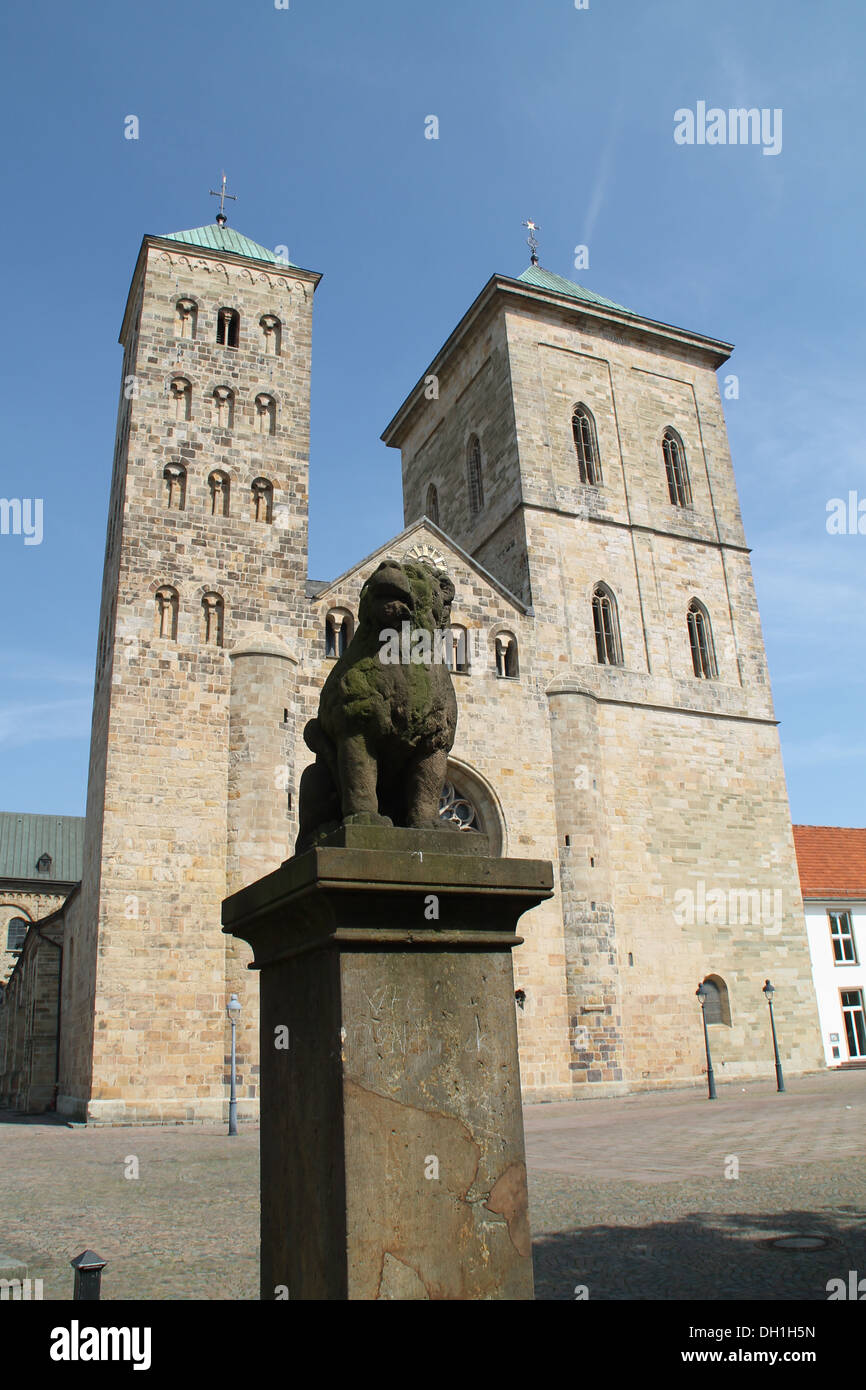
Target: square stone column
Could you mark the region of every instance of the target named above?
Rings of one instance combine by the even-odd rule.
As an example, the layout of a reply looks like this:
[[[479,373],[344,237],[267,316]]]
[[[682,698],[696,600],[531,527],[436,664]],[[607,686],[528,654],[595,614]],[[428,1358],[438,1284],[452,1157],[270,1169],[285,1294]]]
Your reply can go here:
[[[533,1287],[511,949],[523,940],[514,933],[519,916],[552,894],[552,866],[546,861],[489,858],[486,840],[469,832],[425,831],[350,826],[230,898],[223,905],[224,930],[251,943],[261,978],[261,1262],[263,1299],[532,1299]]]

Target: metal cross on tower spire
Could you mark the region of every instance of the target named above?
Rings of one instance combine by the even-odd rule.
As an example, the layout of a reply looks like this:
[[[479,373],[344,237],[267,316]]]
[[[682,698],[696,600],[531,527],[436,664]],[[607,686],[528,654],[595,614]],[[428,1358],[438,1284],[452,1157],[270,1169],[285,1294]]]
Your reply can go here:
[[[233,200],[237,200],[237,195],[230,195],[226,193],[226,175],[224,171],[222,173],[222,185],[220,191],[210,190],[210,196],[215,196],[220,197],[220,208],[216,218],[217,223],[222,227],[226,225],[227,218],[224,212],[224,202],[226,198]]]
[[[530,248],[531,254],[531,264],[536,267],[539,263],[537,254],[538,242],[535,233],[541,229],[533,220],[525,220],[522,225],[529,230],[529,235],[527,239],[527,243]]]

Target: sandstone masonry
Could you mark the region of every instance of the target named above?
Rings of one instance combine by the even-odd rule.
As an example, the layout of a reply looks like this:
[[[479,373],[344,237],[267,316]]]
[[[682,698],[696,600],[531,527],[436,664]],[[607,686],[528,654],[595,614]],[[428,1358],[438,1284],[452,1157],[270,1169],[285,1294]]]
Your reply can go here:
[[[490,280],[382,436],[401,451],[406,530],[328,584],[307,580],[307,514],[312,302],[318,278],[241,238],[206,229],[143,242],[120,335],[124,353],[99,636],[83,883],[65,911],[58,1109],[95,1123],[212,1120],[226,1113],[227,995],[238,993],[243,1009],[238,1041],[239,1117],[257,1111],[257,982],[246,947],[221,935],[220,902],[289,858],[297,829],[297,785],[311,756],[301,736],[368,574],[385,556],[423,556],[446,567],[457,587],[451,622],[467,634],[466,659],[454,673],[460,713],[442,815],[472,817],[498,854],[554,862],[556,896],[532,912],[514,962],[524,1094],[534,1100],[699,1082],[704,1065],[697,982],[714,982],[720,1018],[710,1031],[721,1076],[764,1076],[772,1057],[761,985],[771,975],[786,1065],[794,1072],[821,1066],[821,1049],[782,763],[754,589],[715,373],[731,351],[725,343],[646,320],[543,271]],[[693,601],[706,614],[715,654],[712,679],[697,679],[686,614]],[[591,414],[599,478],[581,479],[572,423],[577,403]],[[602,585],[617,622],[618,660],[600,662],[593,597]],[[661,441],[675,430],[690,484],[687,505],[673,502]]]

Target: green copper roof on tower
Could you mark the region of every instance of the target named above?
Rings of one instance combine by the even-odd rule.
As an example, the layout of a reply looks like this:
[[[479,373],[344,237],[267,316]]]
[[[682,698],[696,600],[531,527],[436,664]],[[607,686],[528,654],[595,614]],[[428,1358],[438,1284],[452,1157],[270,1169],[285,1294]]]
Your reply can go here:
[[[522,282],[576,299],[629,313],[633,312],[625,307],[541,267],[536,265],[531,265],[517,278]]]
[[[271,264],[287,265],[292,266],[292,262],[278,256],[273,252],[231,228],[213,223],[199,228],[168,234],[164,239],[174,240],[190,245],[236,254]]]

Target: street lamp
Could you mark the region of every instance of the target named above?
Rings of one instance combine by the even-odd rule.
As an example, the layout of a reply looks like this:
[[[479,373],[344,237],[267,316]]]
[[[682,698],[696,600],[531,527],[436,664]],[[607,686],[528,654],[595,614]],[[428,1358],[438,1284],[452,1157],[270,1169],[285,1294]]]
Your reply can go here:
[[[768,978],[763,987],[763,992],[768,1001],[774,1049],[775,1067],[778,1093],[785,1092],[785,1087],[777,1040],[773,1009],[773,998],[775,990]]]
[[[231,1065],[230,1088],[229,1123],[228,1136],[237,1136],[236,1064],[236,1026],[241,1013],[241,1007],[237,994],[231,993],[226,1009],[231,1025]]]
[[[704,1037],[707,1063],[708,1099],[717,1099],[711,1058],[707,1023],[705,1013],[705,1003],[709,995],[702,981],[695,993],[701,1003]]]

